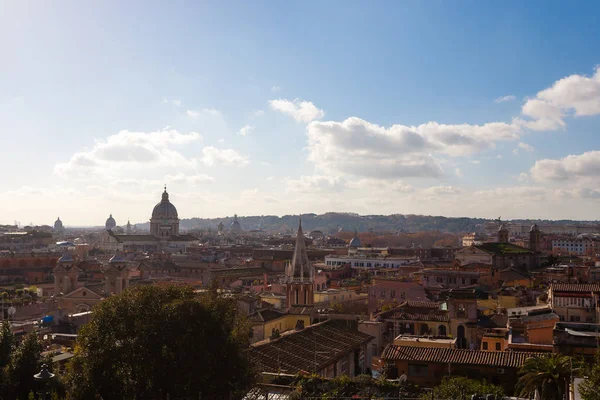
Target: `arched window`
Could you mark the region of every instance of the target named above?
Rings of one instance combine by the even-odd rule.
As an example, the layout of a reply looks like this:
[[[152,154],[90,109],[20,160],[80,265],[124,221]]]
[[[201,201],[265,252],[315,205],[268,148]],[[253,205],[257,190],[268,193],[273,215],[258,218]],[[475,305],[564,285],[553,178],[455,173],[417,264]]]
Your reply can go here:
[[[446,330],[446,326],[442,325],[439,325],[438,330],[438,335],[441,336],[445,336],[447,335]]]

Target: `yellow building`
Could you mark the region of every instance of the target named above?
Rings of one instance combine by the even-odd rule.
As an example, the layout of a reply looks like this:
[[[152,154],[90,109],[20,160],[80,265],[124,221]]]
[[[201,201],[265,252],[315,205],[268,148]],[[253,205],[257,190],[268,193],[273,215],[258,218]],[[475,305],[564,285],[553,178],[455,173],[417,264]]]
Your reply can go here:
[[[481,350],[490,351],[504,351],[508,348],[507,331],[506,329],[495,329],[491,331],[484,334],[481,341]]]
[[[325,304],[342,303],[350,301],[355,301],[361,299],[361,297],[366,301],[368,297],[364,295],[362,296],[358,295],[355,291],[342,288],[329,289],[322,291],[318,291],[314,292],[314,299],[315,303],[320,304]]]
[[[249,316],[249,319],[253,327],[252,342],[257,342],[269,338],[276,337],[286,331],[303,328],[311,325],[313,318],[313,314],[315,310],[314,306],[293,306],[286,312],[271,308],[259,310]]]

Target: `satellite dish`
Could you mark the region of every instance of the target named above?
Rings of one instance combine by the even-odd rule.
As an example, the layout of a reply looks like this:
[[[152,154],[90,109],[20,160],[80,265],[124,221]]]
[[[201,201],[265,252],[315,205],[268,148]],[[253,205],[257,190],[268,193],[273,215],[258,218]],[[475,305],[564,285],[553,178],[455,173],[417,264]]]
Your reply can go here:
[[[16,308],[14,306],[10,306],[12,307],[9,307],[7,311],[9,316],[11,316],[15,314],[16,312]]]
[[[399,378],[399,382],[401,383],[405,383],[407,380],[407,375],[405,374],[401,375]]]

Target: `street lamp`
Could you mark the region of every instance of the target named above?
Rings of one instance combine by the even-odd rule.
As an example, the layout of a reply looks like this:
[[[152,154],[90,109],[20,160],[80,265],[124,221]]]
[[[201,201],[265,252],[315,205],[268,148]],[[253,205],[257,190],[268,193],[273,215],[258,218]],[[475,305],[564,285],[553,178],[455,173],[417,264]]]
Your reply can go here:
[[[54,378],[55,374],[52,373],[48,371],[48,366],[47,364],[43,364],[39,373],[34,375],[34,377],[37,381],[41,382],[41,389],[39,393],[38,393],[41,397],[42,400],[47,400],[47,392],[45,389],[47,382]]]

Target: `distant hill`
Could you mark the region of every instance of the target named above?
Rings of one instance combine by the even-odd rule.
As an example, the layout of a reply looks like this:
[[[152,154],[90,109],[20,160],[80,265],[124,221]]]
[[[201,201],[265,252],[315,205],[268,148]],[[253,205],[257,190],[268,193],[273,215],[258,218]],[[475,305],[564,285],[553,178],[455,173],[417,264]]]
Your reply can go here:
[[[396,214],[390,215],[361,215],[350,213],[339,213],[332,212],[323,214],[302,214],[302,220],[304,231],[319,230],[327,234],[332,234],[341,230],[346,231],[352,231],[356,229],[360,232],[404,232],[437,231],[453,233],[483,231],[483,224],[494,220],[480,218],[409,215]],[[298,215],[288,215],[280,216],[267,215],[263,216],[255,216],[237,217],[244,230],[261,229],[270,232],[295,232],[298,222]],[[182,230],[215,230],[221,221],[227,229],[233,220],[233,216],[230,217],[216,218],[209,219],[201,218],[181,219],[180,226]],[[537,220],[514,220],[515,223],[562,224],[590,224],[590,221],[579,221],[563,220],[559,221]],[[149,223],[137,224],[138,229],[149,229]]]

